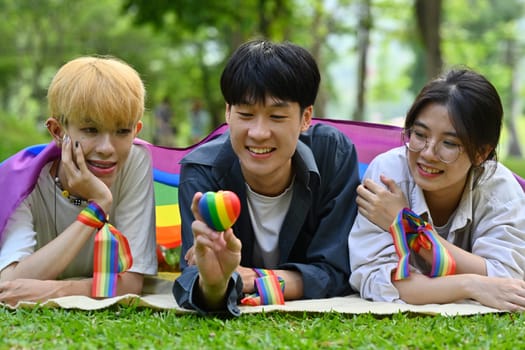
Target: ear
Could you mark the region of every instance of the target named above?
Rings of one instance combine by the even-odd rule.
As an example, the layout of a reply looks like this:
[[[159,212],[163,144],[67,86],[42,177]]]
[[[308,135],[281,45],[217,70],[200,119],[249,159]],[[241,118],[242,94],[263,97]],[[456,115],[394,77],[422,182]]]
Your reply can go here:
[[[134,137],[135,137],[139,134],[143,127],[143,122],[140,120],[139,120],[136,125],[135,128]]]
[[[313,106],[311,105],[307,107],[304,110],[302,114],[301,123],[301,132],[307,131],[309,128],[310,127],[313,115]]]
[[[230,124],[231,112],[231,106],[230,104],[226,104],[225,107],[225,119],[226,123]]]
[[[478,166],[482,164],[488,158],[490,154],[494,149],[494,148],[488,145],[482,147],[476,158],[476,164],[474,165]]]
[[[51,117],[47,119],[45,124],[48,131],[58,146],[61,146],[64,134],[65,134],[65,130],[57,119],[53,117]]]

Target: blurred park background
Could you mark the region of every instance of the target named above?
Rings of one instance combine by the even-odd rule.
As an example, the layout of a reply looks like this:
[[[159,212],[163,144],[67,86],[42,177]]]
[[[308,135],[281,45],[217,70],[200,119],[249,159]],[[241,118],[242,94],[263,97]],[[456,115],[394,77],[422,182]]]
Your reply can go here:
[[[0,24],[0,161],[27,145],[50,141],[43,124],[47,117],[46,92],[52,77],[64,62],[82,55],[113,55],[126,61],[139,71],[147,89],[147,108],[142,139],[183,148],[193,143],[223,121],[224,106],[219,87],[219,77],[225,61],[238,45],[250,39],[262,37],[277,41],[288,40],[305,47],[316,57],[322,73],[322,82],[315,108],[316,116],[334,119],[359,120],[400,125],[415,95],[424,83],[446,68],[466,66],[481,72],[494,83],[503,99],[505,111],[505,127],[498,157],[524,177],[523,140],[525,133],[524,100],[525,94],[524,76],[525,23],[524,0],[225,0],[0,0],[0,12],[3,18]],[[155,114],[164,108],[172,133],[167,140],[157,138]]]

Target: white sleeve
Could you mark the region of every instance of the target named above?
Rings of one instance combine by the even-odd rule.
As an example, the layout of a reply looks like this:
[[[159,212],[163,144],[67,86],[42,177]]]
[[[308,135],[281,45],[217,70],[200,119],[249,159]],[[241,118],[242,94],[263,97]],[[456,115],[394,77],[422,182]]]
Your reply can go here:
[[[32,214],[28,202],[28,197],[23,201],[8,220],[2,239],[0,241],[0,271],[1,271],[12,263],[20,261],[33,253],[36,245],[36,233],[33,228],[32,224],[33,220]]]
[[[499,163],[498,168],[488,181],[479,185],[480,187],[477,191],[477,195],[474,195],[476,219],[473,223],[472,234],[472,253],[482,257],[486,259],[487,275],[494,277],[510,277],[525,280],[525,195],[513,177],[514,176]]]
[[[393,284],[391,278],[392,273],[397,267],[399,258],[396,252],[391,234],[373,223],[358,213],[348,238],[348,243],[351,273],[349,281],[353,289],[359,292],[362,298],[375,301],[402,302],[397,289]],[[399,185],[410,202],[407,185],[408,171],[404,154],[404,149],[400,148],[379,155],[371,162],[363,178],[369,178],[381,185],[380,175],[384,174],[391,178]]]
[[[153,180],[151,158],[148,151],[144,147],[133,145],[129,158],[122,173],[122,178],[115,190],[118,200],[113,206],[114,210],[115,226],[128,240],[133,258],[133,264],[129,271],[150,275],[155,275],[157,271],[155,218],[155,210]]]

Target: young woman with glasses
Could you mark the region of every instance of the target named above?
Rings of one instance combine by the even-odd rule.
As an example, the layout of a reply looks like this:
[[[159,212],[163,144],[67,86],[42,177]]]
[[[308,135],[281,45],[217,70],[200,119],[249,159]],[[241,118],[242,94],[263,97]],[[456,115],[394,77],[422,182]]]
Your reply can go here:
[[[406,117],[403,137],[406,145],[379,155],[370,165],[358,190],[357,201],[359,212],[348,239],[351,267],[350,285],[366,299],[417,304],[457,302],[470,299],[495,309],[525,311],[525,194],[511,172],[497,161],[496,152],[502,125],[503,110],[499,96],[493,85],[482,76],[470,70],[452,70],[426,85],[417,96]]]

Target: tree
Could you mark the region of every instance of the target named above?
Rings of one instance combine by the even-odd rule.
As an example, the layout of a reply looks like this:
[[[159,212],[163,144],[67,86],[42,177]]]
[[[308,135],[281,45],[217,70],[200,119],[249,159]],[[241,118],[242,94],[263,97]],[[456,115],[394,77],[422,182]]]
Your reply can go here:
[[[516,121],[521,112],[520,99],[521,83],[519,64],[519,54],[522,50],[521,34],[518,28],[518,22],[523,16],[524,4],[522,0],[493,1],[479,0],[472,0],[467,3],[461,2],[446,2],[447,26],[443,28],[445,38],[443,42],[448,66],[463,65],[475,69],[486,76],[496,87],[501,96],[505,112],[504,124],[509,135],[508,154],[517,157],[522,156],[516,125]]]
[[[358,63],[357,95],[356,106],[353,119],[363,121],[364,119],[364,110],[366,86],[365,82],[366,80],[368,57],[368,53],[370,42],[370,32],[372,28],[371,4],[371,0],[361,0],[358,6],[358,18],[357,41]]]
[[[440,45],[441,45],[440,30],[442,6],[442,0],[415,0],[415,12],[417,27],[421,36],[421,41],[425,54],[425,73],[426,80],[430,80],[440,74],[443,64],[443,62]]]

